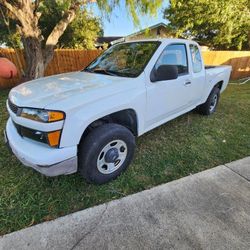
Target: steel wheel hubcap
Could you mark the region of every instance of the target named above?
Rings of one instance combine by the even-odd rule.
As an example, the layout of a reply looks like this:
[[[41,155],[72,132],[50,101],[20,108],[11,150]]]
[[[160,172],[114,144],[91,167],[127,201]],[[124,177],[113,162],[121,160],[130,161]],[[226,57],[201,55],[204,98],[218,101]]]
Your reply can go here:
[[[97,161],[97,167],[100,172],[104,174],[110,174],[114,172],[121,167],[125,160],[127,156],[127,152],[128,152],[126,143],[124,141],[120,140],[114,140],[109,143],[103,148],[98,156]]]
[[[214,95],[214,96],[211,102],[209,110],[210,110],[211,113],[215,108],[216,107],[218,98],[217,95]]]

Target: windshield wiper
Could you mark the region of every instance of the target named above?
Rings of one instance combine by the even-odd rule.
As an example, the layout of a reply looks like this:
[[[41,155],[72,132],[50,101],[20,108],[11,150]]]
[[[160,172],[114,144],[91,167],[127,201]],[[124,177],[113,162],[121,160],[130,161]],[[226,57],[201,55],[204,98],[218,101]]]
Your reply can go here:
[[[86,68],[82,71],[84,71],[92,73],[96,73],[110,75],[115,76],[126,77],[130,77],[126,75],[128,74],[118,71],[119,72],[104,69],[102,68],[98,68],[93,70],[88,68]]]
[[[97,68],[99,69],[94,69],[93,72],[98,73],[110,75],[114,76],[118,76],[116,74],[109,70],[107,70],[103,68]]]
[[[88,72],[95,73],[105,74],[108,75],[117,76],[117,74],[115,74],[115,72],[108,70],[107,70],[103,68],[98,68],[93,70],[89,69],[84,69]]]
[[[87,68],[86,68],[82,71],[93,73],[93,71],[91,69]]]

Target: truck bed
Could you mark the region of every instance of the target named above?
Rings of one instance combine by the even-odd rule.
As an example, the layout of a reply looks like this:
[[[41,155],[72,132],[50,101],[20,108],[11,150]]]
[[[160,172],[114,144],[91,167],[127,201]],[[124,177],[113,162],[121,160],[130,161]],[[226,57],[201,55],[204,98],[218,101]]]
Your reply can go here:
[[[215,65],[217,66],[213,65],[205,65],[205,70],[216,68],[220,68],[229,67],[227,66],[231,67],[228,65]]]
[[[209,83],[214,81],[214,79],[221,79],[223,82],[224,83],[222,87],[221,92],[226,88],[227,83],[228,83],[232,68],[230,65],[223,65],[215,66],[211,65],[207,65],[205,66],[206,78],[206,82]]]

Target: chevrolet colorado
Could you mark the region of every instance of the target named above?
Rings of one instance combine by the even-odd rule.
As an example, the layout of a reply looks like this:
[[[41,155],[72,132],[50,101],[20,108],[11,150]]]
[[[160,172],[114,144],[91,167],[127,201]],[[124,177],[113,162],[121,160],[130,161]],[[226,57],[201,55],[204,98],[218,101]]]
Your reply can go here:
[[[204,115],[209,115],[215,112],[221,92],[225,90],[229,80],[231,70],[231,66],[205,66],[201,56],[200,47],[196,42],[182,39],[148,39],[116,44],[107,50],[82,71],[51,76],[24,83],[11,90],[7,101],[7,107],[10,117],[7,122],[5,134],[5,139],[12,151],[22,163],[48,176],[54,176],[78,172],[89,182],[100,184],[105,183],[115,178],[128,167],[133,157],[135,146],[135,137],[140,136],[150,130],[196,108]]]

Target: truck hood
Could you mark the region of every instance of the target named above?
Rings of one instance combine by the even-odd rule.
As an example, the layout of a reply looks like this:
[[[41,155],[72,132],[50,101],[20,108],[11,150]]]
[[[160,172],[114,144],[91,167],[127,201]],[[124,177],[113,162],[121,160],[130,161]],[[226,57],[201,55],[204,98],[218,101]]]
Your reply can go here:
[[[9,98],[12,102],[18,106],[23,107],[44,108],[52,104],[59,102],[77,95],[84,95],[90,92],[97,92],[102,93],[102,97],[108,94],[112,94],[112,90],[117,92],[117,88],[113,86],[116,85],[122,86],[118,83],[122,83],[131,81],[131,78],[118,77],[114,76],[84,72],[75,72],[63,74],[42,78],[25,83],[22,84],[14,88],[10,91]],[[108,88],[109,91],[103,91],[103,88]],[[128,84],[121,84],[124,86],[128,86]],[[98,90],[102,90],[101,92]]]

